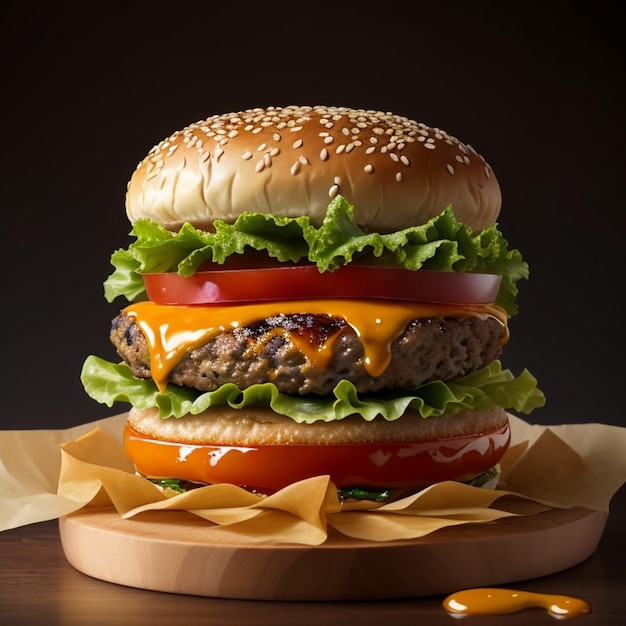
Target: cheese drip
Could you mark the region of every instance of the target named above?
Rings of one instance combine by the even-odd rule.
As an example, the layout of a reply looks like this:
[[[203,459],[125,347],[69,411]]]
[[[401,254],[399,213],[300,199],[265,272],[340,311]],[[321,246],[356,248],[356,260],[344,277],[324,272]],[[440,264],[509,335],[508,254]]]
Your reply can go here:
[[[401,302],[329,299],[263,303],[222,307],[161,305],[151,302],[141,302],[125,307],[124,312],[133,319],[142,331],[148,344],[152,376],[160,391],[165,391],[170,372],[177,365],[187,352],[204,344],[216,336],[276,315],[312,314],[343,318],[354,329],[364,348],[364,366],[371,376],[380,376],[391,360],[391,342],[403,332],[410,321],[421,318],[492,316],[500,320],[503,327],[501,345],[508,341],[507,314],[497,305],[470,305],[466,306]],[[323,368],[333,355],[330,347],[333,337],[321,344],[308,342],[305,338],[292,334],[288,337],[306,356],[311,364]]]

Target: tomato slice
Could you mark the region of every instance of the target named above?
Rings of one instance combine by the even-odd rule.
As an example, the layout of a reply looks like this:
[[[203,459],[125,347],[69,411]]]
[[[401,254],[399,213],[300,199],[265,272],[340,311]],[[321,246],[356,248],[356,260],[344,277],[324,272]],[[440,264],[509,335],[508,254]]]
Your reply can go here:
[[[338,488],[364,487],[387,489],[415,488],[446,480],[466,480],[492,468],[502,457],[510,442],[509,424],[490,432],[415,443],[343,443],[323,445],[307,444],[250,446],[246,447],[186,444],[153,439],[140,433],[127,424],[124,433],[124,448],[139,472],[151,478],[176,478],[202,483],[229,483],[266,492],[276,491],[298,481],[320,475],[329,475]]]
[[[398,300],[433,303],[454,304],[489,304],[495,302],[501,280],[500,275],[426,270],[413,271],[399,268],[356,265],[345,265],[333,272],[320,273],[316,266],[286,266],[248,269],[229,269],[200,271],[189,277],[184,277],[175,272],[148,274],[143,276],[149,298],[157,304],[182,305],[200,305],[300,299],[349,298]]]

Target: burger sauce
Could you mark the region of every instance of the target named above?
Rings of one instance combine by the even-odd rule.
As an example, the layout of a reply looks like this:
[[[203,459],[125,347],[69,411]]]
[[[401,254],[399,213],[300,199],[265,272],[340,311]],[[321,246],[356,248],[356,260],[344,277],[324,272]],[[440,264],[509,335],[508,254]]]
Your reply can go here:
[[[586,602],[580,599],[561,595],[552,595],[508,589],[492,588],[476,588],[457,592],[447,597],[443,602],[444,608],[451,613],[466,615],[472,614],[493,615],[499,615],[515,613],[527,608],[545,608],[553,617],[566,618],[591,613],[591,606]]]

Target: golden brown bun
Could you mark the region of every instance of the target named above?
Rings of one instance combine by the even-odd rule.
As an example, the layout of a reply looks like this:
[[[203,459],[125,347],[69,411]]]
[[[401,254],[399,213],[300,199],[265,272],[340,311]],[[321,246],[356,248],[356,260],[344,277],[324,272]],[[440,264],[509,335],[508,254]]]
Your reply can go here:
[[[138,433],[165,441],[188,444],[242,446],[288,444],[319,444],[429,441],[469,435],[490,433],[506,425],[509,419],[503,408],[497,406],[488,411],[470,410],[462,411],[454,415],[425,419],[410,409],[399,419],[390,422],[378,417],[370,422],[355,416],[332,422],[317,422],[313,424],[299,424],[291,419],[264,408],[234,409],[227,407],[215,407],[199,415],[189,415],[179,418],[161,419],[156,408],[143,410],[132,408],[129,413],[128,422]]]
[[[475,229],[485,228],[496,220],[501,206],[501,189],[491,168],[472,148],[441,130],[393,114],[340,107],[295,107],[255,109],[211,117],[191,125],[158,144],[139,165],[129,183],[126,202],[127,214],[131,222],[147,217],[173,231],[186,222],[208,231],[216,218],[232,223],[245,210],[291,217],[307,214],[316,226],[323,218],[330,199],[339,193],[355,206],[355,221],[364,231],[389,232],[424,223],[451,204],[458,220]]]

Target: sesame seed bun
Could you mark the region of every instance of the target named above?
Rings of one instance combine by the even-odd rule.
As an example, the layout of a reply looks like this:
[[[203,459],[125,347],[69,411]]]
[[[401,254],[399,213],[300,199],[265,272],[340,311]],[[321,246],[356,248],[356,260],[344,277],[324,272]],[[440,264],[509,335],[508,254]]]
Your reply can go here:
[[[127,215],[132,222],[146,217],[174,231],[186,222],[208,231],[216,218],[231,223],[244,211],[263,212],[292,217],[307,215],[316,226],[323,220],[330,198],[340,193],[356,207],[355,221],[364,231],[389,232],[424,223],[452,204],[457,220],[477,230],[487,227],[497,219],[501,205],[500,188],[492,169],[474,149],[441,130],[389,113],[340,107],[309,106],[273,107],[214,116],[186,127],[156,145],[138,166],[129,183],[126,201]]]

